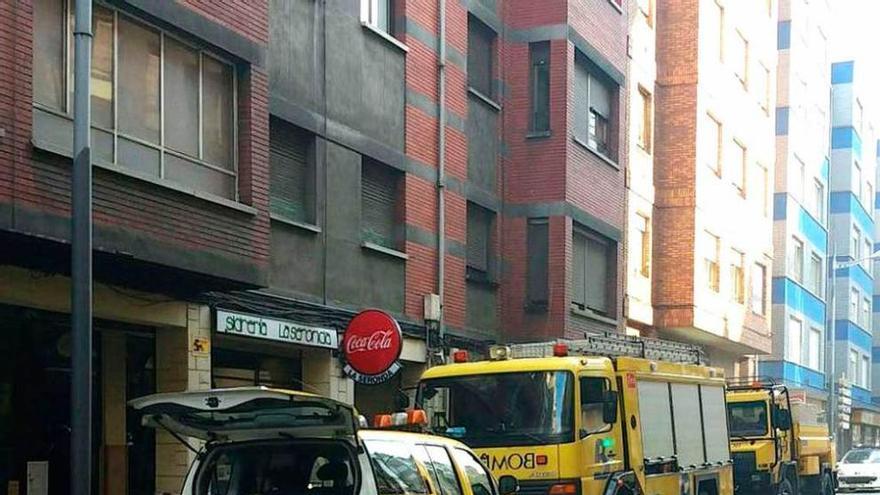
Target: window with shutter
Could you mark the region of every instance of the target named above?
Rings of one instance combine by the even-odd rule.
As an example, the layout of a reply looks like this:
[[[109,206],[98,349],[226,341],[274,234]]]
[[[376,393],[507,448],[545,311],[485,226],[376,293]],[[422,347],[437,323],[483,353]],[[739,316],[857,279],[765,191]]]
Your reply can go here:
[[[492,226],[494,219],[494,213],[472,203],[467,203],[467,264],[468,272],[471,278],[487,281],[490,275],[491,251],[491,240]]]
[[[468,17],[468,55],[467,59],[468,85],[488,97],[494,98],[493,84],[492,84],[494,65],[494,41],[497,35],[493,30],[472,16]]]
[[[391,249],[399,249],[401,239],[397,211],[399,173],[387,166],[364,157],[362,164],[362,230],[363,240]]]
[[[613,285],[613,272],[609,269],[614,263],[615,248],[613,242],[598,235],[590,234],[579,230],[574,233],[573,244],[572,288],[573,292],[572,304],[582,309],[588,309],[598,314],[609,315],[613,312],[613,305],[609,293],[609,287]]]
[[[548,274],[547,270],[549,253],[549,223],[547,218],[532,218],[528,220],[527,231],[527,309],[531,311],[546,311],[548,304]]]
[[[279,119],[272,117],[270,121],[270,208],[272,214],[293,221],[311,224],[315,224],[314,203],[314,195],[315,191],[313,162],[310,158],[311,149],[314,138],[309,133]]]
[[[544,41],[529,44],[531,64],[531,88],[532,94],[531,103],[532,109],[531,130],[536,132],[549,131],[550,127],[549,117],[550,95],[550,60],[549,56],[550,42]]]

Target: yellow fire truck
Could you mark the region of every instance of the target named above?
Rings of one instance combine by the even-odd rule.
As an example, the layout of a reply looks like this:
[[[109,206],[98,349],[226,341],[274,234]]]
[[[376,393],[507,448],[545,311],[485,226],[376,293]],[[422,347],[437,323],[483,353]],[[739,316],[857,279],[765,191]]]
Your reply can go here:
[[[823,495],[834,495],[836,480],[836,459],[834,443],[829,434],[827,426],[818,422],[815,414],[792,405],[787,387],[765,379],[745,379],[729,382],[727,396],[731,447],[734,462],[735,488],[737,495],[761,495],[766,494],[789,495],[800,494]]]
[[[423,373],[416,399],[417,407],[427,410],[433,432],[455,437],[472,447],[496,476],[513,475],[519,480],[521,495],[732,495],[733,473],[729,447],[723,370],[702,366],[703,354],[699,347],[651,339],[641,339],[618,334],[603,334],[579,340],[491,347],[489,360],[469,362],[464,352],[454,353],[454,363],[432,368]]]

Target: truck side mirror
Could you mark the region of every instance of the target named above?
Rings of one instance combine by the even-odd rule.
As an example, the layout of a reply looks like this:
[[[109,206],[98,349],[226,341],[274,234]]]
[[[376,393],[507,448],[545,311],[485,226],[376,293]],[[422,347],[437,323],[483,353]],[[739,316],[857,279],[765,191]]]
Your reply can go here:
[[[784,409],[778,406],[774,406],[774,419],[773,417],[774,426],[780,430],[784,431],[788,431],[792,429],[792,419],[789,410]]]
[[[609,390],[604,392],[603,401],[603,422],[607,424],[613,424],[617,422],[618,414],[618,403],[619,395],[617,391]]]
[[[395,396],[394,403],[395,407],[395,411],[403,411],[409,408],[410,404],[410,399],[408,395],[402,390],[398,390]]]
[[[510,475],[502,475],[498,480],[498,489],[499,495],[513,495],[519,491],[519,487],[518,480],[514,477]]]

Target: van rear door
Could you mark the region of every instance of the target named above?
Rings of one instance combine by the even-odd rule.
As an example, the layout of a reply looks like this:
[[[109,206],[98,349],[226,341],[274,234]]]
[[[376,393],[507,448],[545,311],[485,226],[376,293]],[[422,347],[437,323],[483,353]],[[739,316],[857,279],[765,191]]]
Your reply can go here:
[[[168,430],[178,435],[192,437],[213,442],[224,442],[282,438],[325,438],[346,439],[354,443],[357,429],[357,418],[352,407],[339,401],[307,393],[262,387],[237,388],[175,393],[156,394],[132,400],[128,403],[143,415],[143,425]]]

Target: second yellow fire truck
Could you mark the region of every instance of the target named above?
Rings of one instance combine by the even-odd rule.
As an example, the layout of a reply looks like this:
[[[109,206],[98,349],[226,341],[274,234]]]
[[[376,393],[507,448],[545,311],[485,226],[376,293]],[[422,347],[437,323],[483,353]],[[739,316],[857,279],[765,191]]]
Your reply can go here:
[[[519,479],[521,495],[732,495],[733,475],[729,446],[723,370],[702,366],[702,352],[697,346],[605,333],[580,340],[492,347],[489,360],[469,362],[464,352],[455,353],[455,363],[431,368],[422,375],[416,405],[429,411],[432,431],[457,438],[472,447],[496,476],[512,475]]]

